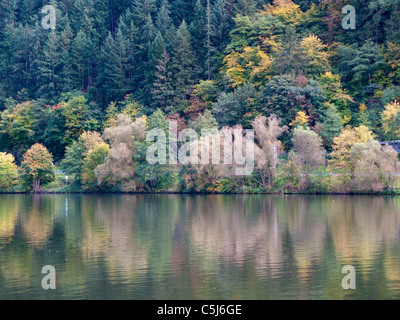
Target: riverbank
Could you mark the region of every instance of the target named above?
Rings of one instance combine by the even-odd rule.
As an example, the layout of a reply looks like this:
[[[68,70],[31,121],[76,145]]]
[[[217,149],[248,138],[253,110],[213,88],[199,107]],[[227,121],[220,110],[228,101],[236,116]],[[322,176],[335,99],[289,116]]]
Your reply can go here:
[[[379,176],[379,180],[369,181],[374,183],[367,184],[362,182],[367,182],[364,176],[361,178],[350,173],[343,172],[329,173],[324,170],[317,170],[307,175],[300,173],[288,174],[280,171],[276,176],[273,186],[263,186],[254,184],[252,177],[233,177],[217,179],[193,185],[192,181],[185,181],[177,177],[168,187],[156,189],[152,189],[143,185],[136,184],[135,188],[124,188],[124,186],[107,186],[103,188],[98,188],[90,189],[84,186],[72,175],[66,179],[66,175],[62,172],[58,171],[54,180],[46,184],[41,185],[39,190],[33,191],[31,186],[27,186],[21,183],[8,190],[0,190],[0,194],[269,194],[273,195],[286,194],[311,195],[396,195],[400,194],[400,182],[398,178],[398,174]],[[193,187],[188,187],[191,183]]]
[[[98,195],[142,195],[156,194],[175,195],[322,195],[320,196],[329,195],[347,195],[354,196],[367,195],[365,196],[379,195],[396,196],[400,194],[400,193],[396,192],[389,193],[389,192],[374,193],[372,192],[361,193],[351,192],[346,193],[330,192],[331,193],[325,192],[326,193],[318,192],[231,192],[227,193],[207,192],[185,192],[163,191],[145,191],[141,192],[123,191],[79,191],[48,191],[44,190],[35,192],[31,191],[2,192],[0,192],[0,195],[25,194],[38,195],[49,194],[75,194]]]

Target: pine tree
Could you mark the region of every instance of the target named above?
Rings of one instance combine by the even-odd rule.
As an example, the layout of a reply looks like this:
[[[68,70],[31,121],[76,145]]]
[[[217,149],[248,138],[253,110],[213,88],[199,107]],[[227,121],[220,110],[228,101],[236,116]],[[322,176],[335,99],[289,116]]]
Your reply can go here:
[[[140,67],[141,58],[140,41],[139,32],[134,22],[134,18],[132,14],[129,9],[121,17],[118,24],[118,28],[119,28],[126,39],[126,49],[128,58],[126,63],[130,66],[129,71],[129,78],[132,78],[130,91],[133,92],[138,86],[139,79],[142,79]]]
[[[19,11],[19,17],[20,21],[27,21],[38,12],[38,11],[40,4],[38,1],[34,0],[20,0],[20,2],[18,6],[20,10]]]
[[[85,19],[85,12],[87,4],[88,1],[84,0],[76,0],[72,9],[71,16],[72,25],[75,32],[76,34],[82,27],[82,23]],[[91,1],[93,0],[88,0]]]
[[[324,120],[322,123],[322,128],[321,135],[324,141],[324,145],[330,150],[333,143],[334,138],[338,136],[341,132],[343,128],[342,119],[339,114],[335,105],[329,104]]]
[[[38,48],[39,38],[35,29],[27,25],[18,24],[16,27],[10,24],[5,27],[3,34],[3,39],[0,46],[0,76],[10,95],[14,95],[23,88],[29,89],[29,92],[34,92],[36,88],[32,82],[34,78],[34,71],[32,67],[34,62],[38,55]]]
[[[1,22],[0,27],[1,29],[3,25],[9,25],[7,24],[15,25],[17,18],[18,0],[5,0],[0,2],[0,20]]]
[[[171,24],[167,32],[165,39],[166,47],[168,52],[173,52],[176,47],[177,43],[176,42],[176,36],[177,30],[173,23]]]
[[[178,97],[182,99],[184,94],[186,93],[190,86],[194,84],[196,79],[197,67],[197,58],[195,53],[192,47],[192,40],[185,21],[183,21],[176,33],[176,46],[173,59],[172,65],[174,72],[174,80],[176,93]]]
[[[63,85],[62,92],[68,92],[74,90],[74,84],[71,53],[73,42],[73,32],[68,20],[67,19],[66,25],[64,29],[60,35],[60,45],[62,65]]]
[[[161,34],[164,38],[165,37],[170,26],[172,22],[172,20],[170,17],[170,6],[168,2],[168,0],[163,0],[160,8],[157,15],[156,26],[158,30]]]
[[[188,28],[191,36],[192,42],[191,42],[193,50],[199,58],[199,65],[202,69],[206,61],[207,55],[206,46],[207,42],[206,21],[206,11],[202,4],[200,0],[197,0],[196,3],[193,14],[193,19]],[[204,72],[198,70],[202,73]]]
[[[158,32],[152,44],[152,46],[150,52],[150,58],[153,65],[155,66],[157,62],[161,57],[161,56],[165,49],[165,43],[162,35],[161,32]]]
[[[62,89],[62,76],[61,72],[62,70],[61,59],[60,42],[60,38],[55,31],[51,31],[49,35],[45,45],[42,50],[41,54],[36,61],[36,65],[37,73],[36,77],[39,84],[39,88],[37,94],[41,97],[46,97],[49,101],[54,102],[60,93]]]
[[[133,9],[132,11],[137,22],[137,25],[141,25],[142,26],[146,23],[146,19],[147,19],[149,15],[153,15],[156,9],[156,5],[155,0],[133,0]]]
[[[144,47],[145,50],[150,50],[152,42],[156,34],[156,29],[153,22],[152,18],[150,14],[148,14],[146,18],[145,23],[142,28],[141,33],[142,39],[142,43]]]
[[[369,40],[359,47],[355,44],[350,46],[341,46],[339,49],[339,54],[341,61],[338,67],[344,83],[347,85],[347,88],[360,94],[366,85],[372,85],[373,75],[384,62],[380,46],[373,43],[373,42]]]
[[[179,25],[184,19],[190,25],[193,15],[197,0],[174,0],[173,4],[171,8],[171,16],[175,25]]]
[[[74,69],[76,87],[81,89],[83,91],[87,91],[91,84],[92,86],[94,73],[93,64],[95,57],[95,47],[93,43],[91,38],[81,30],[77,34],[74,40],[71,51],[72,64]]]
[[[206,59],[207,67],[207,79],[211,81],[211,49],[212,51],[211,42],[212,31],[211,26],[211,7],[210,0],[207,0],[206,17],[206,33],[207,37],[206,40],[206,45],[205,45],[207,52],[207,61]]]
[[[229,33],[232,28],[233,24],[233,11],[232,6],[230,1],[224,0],[216,0],[211,12],[211,43],[212,47],[222,53],[225,48],[229,39]]]
[[[99,44],[103,42],[107,36],[108,34],[108,29],[110,28],[111,24],[110,17],[108,9],[108,5],[107,1],[99,0],[95,0],[94,4],[93,15],[93,25],[95,37],[95,42]]]
[[[300,45],[300,41],[294,27],[290,26],[287,29],[285,34],[282,39],[283,49],[279,56],[276,60],[276,71],[280,74],[287,74],[289,73],[295,75],[304,75],[306,71],[307,61],[302,49]]]
[[[115,41],[110,32],[101,50],[103,69],[104,67],[102,76],[104,81],[103,87],[107,93],[108,101],[115,100],[120,100],[131,89],[130,83],[131,79],[129,78],[130,72],[128,63],[127,48],[127,44],[126,39],[121,30],[122,29],[118,29]]]
[[[140,78],[141,80],[139,84],[140,90],[140,94],[139,98],[142,103],[146,105],[151,104],[151,89],[153,80],[154,72],[154,64],[152,58],[152,54],[153,44],[156,34],[156,29],[154,26],[152,18],[149,12],[147,16],[145,24],[142,28],[141,35],[141,41],[140,54],[139,52],[141,62],[140,67]]]
[[[236,15],[251,16],[255,14],[257,9],[257,1],[255,0],[236,0],[234,6],[235,11]]]
[[[169,70],[169,63],[170,59],[168,54],[165,48],[156,66],[155,79],[153,85],[152,93],[153,97],[153,110],[158,108],[165,111],[171,101],[172,92],[171,79],[171,73]]]

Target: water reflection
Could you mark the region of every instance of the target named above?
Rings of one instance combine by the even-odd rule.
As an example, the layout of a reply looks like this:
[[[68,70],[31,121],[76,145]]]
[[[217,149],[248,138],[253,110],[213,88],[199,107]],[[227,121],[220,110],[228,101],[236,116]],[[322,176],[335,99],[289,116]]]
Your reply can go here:
[[[400,203],[397,197],[341,196],[213,195],[207,196],[158,195],[0,195],[0,299],[42,299],[46,298],[109,299],[314,299],[400,298]],[[54,265],[57,271],[57,290],[47,292],[41,288],[41,268],[47,264]],[[355,265],[357,272],[357,290],[346,291],[341,288],[341,267],[347,264]]]

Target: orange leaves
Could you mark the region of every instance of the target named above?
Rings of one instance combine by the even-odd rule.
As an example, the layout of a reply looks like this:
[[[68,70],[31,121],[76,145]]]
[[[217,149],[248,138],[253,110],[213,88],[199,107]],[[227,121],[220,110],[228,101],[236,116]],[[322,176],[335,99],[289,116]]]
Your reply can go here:
[[[33,181],[37,180],[35,186],[37,183],[37,181],[42,182],[49,182],[53,180],[55,175],[55,167],[53,163],[53,159],[52,155],[48,152],[47,148],[41,144],[35,143],[24,155],[22,165],[21,165],[23,173],[24,178],[26,182]]]

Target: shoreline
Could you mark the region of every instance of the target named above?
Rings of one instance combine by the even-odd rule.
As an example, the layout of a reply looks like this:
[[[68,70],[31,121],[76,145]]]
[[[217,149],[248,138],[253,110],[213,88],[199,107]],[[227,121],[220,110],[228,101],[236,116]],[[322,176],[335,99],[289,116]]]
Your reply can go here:
[[[144,192],[120,192],[122,191],[114,192],[91,192],[76,191],[66,192],[58,191],[24,192],[0,192],[0,195],[6,195],[19,194],[32,195],[41,194],[39,195],[48,194],[74,194],[97,195],[126,195],[124,194],[139,195],[145,194],[147,195],[152,194],[179,195],[319,195],[323,196],[330,195],[337,195],[360,196],[366,195],[370,196],[372,195],[379,196],[397,196],[400,194],[394,193],[333,193],[303,192],[261,192],[257,193],[245,192],[242,193],[238,192],[227,193],[203,192],[174,192],[162,191],[158,192],[154,191]]]

